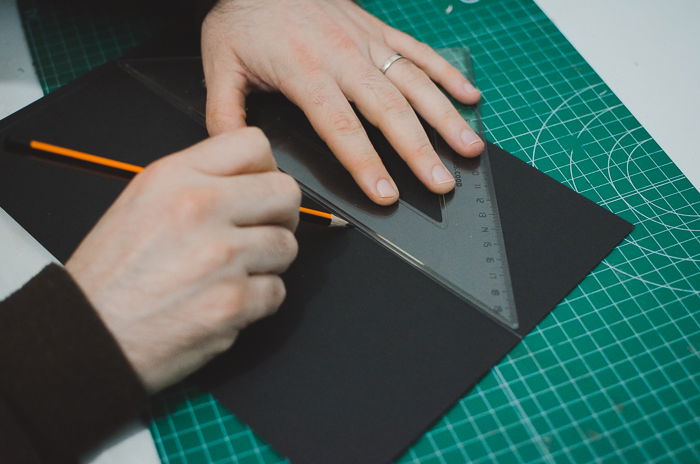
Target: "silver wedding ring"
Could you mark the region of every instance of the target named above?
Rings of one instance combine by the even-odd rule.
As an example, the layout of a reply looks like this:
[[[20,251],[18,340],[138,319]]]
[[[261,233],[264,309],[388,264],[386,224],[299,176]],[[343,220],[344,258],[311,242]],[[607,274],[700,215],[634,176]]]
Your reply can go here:
[[[384,63],[380,69],[382,73],[386,74],[386,73],[391,66],[396,62],[401,59],[408,59],[403,56],[403,55],[396,53],[398,54],[391,55]]]

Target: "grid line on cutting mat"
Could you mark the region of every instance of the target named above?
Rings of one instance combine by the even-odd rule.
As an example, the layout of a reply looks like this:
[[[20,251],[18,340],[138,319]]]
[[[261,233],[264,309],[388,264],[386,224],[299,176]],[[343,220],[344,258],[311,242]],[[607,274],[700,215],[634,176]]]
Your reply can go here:
[[[484,96],[482,115],[487,137],[511,153],[636,225],[635,231],[467,395],[398,460],[406,463],[519,462],[700,462],[700,274],[700,195],[607,86],[531,0],[516,0],[463,2],[458,0],[377,0],[362,2],[372,14],[436,47],[469,47],[472,52],[476,78]],[[176,388],[153,401],[155,419],[150,427],[160,455],[164,463],[277,463],[286,461],[209,396],[200,392]],[[56,12],[46,15],[45,1],[25,1],[22,16],[43,88],[49,91],[128,48],[151,32],[157,20],[129,11],[87,24],[85,16],[74,18]]]

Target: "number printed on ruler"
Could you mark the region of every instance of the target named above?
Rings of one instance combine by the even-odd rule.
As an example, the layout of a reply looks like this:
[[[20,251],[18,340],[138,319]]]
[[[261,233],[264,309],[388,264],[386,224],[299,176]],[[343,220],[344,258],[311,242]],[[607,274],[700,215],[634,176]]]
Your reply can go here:
[[[475,265],[479,266],[479,278],[480,288],[469,295],[480,303],[480,309],[488,311],[491,316],[513,328],[517,328],[518,323],[513,294],[498,210],[496,202],[492,200],[496,196],[491,181],[490,163],[485,152],[478,167],[465,173],[455,164],[454,171],[457,188],[471,191],[471,205],[464,205],[471,213],[471,234],[464,243],[475,255],[471,261]]]

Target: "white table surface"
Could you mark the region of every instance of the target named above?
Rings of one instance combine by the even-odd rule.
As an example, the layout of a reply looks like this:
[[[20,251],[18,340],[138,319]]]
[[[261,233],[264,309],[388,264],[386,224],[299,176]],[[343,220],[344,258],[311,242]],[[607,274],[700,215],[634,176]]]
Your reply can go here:
[[[700,187],[700,144],[695,138],[700,120],[700,0],[589,0],[585,2],[574,0],[535,0],[696,187]],[[42,96],[16,11],[15,0],[0,0],[0,119]],[[53,257],[0,208],[0,298],[4,298],[34,275]],[[158,464],[159,460],[149,433],[142,424],[134,422],[117,434],[84,461],[94,464],[128,463],[143,464]]]

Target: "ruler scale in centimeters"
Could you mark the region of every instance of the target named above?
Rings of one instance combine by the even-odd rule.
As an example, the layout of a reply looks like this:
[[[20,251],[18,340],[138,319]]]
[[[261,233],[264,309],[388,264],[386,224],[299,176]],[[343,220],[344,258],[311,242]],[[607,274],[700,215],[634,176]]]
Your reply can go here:
[[[462,280],[457,290],[463,297],[500,322],[512,329],[518,329],[518,316],[508,262],[490,160],[486,149],[478,159],[469,160],[460,156],[450,149],[442,139],[435,135],[434,143],[447,167],[451,161],[454,177],[457,182],[454,198],[458,203],[454,209],[458,217],[447,218],[448,227],[457,228],[456,236],[462,235],[462,245],[468,252],[467,262],[471,268],[467,272],[466,280]],[[473,70],[469,50],[464,48],[443,48],[436,51],[473,81]],[[463,117],[483,139],[483,128],[478,106],[465,107],[453,100]],[[460,246],[455,243],[453,247]]]
[[[471,252],[470,264],[478,267],[475,273],[470,273],[471,283],[467,285],[464,296],[496,319],[513,329],[518,328],[518,318],[505,245],[488,153],[485,151],[480,157],[478,167],[465,171],[460,166],[459,159],[453,166],[453,172],[458,181],[457,189],[464,190],[465,195],[460,196],[468,200],[463,202],[465,218],[470,218],[473,222],[470,233],[465,236],[463,246]]]

